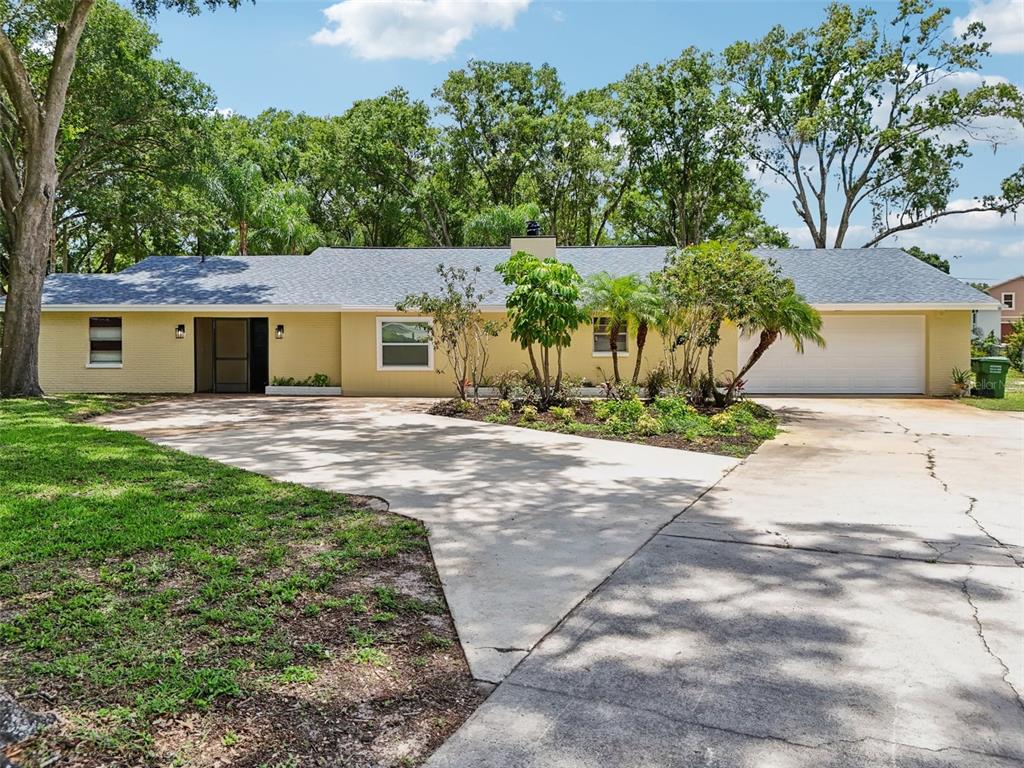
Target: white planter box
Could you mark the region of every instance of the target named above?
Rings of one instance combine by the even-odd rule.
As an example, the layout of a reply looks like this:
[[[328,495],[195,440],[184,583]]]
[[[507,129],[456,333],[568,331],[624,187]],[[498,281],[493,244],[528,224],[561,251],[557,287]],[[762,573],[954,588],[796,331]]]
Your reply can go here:
[[[268,385],[265,389],[265,394],[269,395],[292,396],[339,396],[343,393],[341,387],[288,386],[282,386]]]

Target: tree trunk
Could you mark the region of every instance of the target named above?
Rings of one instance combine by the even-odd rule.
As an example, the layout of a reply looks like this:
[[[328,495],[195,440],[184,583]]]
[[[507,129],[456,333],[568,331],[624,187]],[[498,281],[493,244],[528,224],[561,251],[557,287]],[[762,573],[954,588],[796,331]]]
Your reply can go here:
[[[10,290],[5,307],[5,324],[0,360],[0,396],[39,396],[43,393],[38,380],[38,349],[43,281],[56,236],[53,212],[58,180],[56,165],[57,138],[66,103],[68,85],[74,68],[77,48],[94,0],[75,0],[65,23],[57,26],[50,70],[42,98],[38,97],[18,52],[4,31],[0,28],[0,81],[14,109],[23,140],[20,175],[10,145],[0,148],[2,165],[0,192],[12,246],[10,262]]]
[[[648,331],[648,327],[647,323],[642,322],[637,325],[636,350],[636,358],[632,378],[632,383],[635,387],[637,385],[641,367],[642,356]]]
[[[51,155],[47,170],[40,174],[38,168],[33,175],[40,177],[23,194],[17,216],[17,226],[12,238],[14,248],[10,262],[10,290],[6,300],[2,351],[0,355],[0,394],[7,397],[37,397],[43,394],[38,378],[38,341],[40,325],[42,291],[50,249],[50,235],[54,231],[53,216],[53,191],[56,180],[56,169]]]
[[[718,391],[715,381],[713,361],[713,356],[715,347],[709,347],[707,353],[707,373],[714,402],[716,406],[723,406],[725,403],[724,395]]]
[[[742,380],[742,378],[758,361],[768,349],[779,337],[780,333],[776,331],[762,330],[760,334],[758,344],[751,353],[743,366],[733,379],[725,395],[725,400],[727,404],[732,402],[734,392],[738,382]]]
[[[613,365],[613,376],[615,384],[619,384],[621,382],[618,362],[618,348],[617,339],[619,331],[619,324],[609,324],[609,344]]]
[[[244,256],[248,256],[248,221],[244,218],[239,221],[239,255]]]
[[[544,380],[534,352],[533,346],[531,343],[527,348],[530,361],[534,374],[538,389],[540,392],[542,399],[546,399],[547,395],[546,394],[545,382]]]

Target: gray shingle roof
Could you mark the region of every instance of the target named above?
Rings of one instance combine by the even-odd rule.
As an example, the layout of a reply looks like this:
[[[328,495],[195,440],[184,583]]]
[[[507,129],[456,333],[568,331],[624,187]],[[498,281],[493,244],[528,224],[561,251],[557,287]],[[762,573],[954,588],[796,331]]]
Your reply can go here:
[[[322,248],[307,256],[219,256],[200,261],[198,257],[153,256],[115,275],[58,274],[47,277],[44,287],[44,306],[77,305],[222,305],[314,306],[348,308],[392,306],[410,293],[435,290],[439,283],[435,270],[439,263],[467,268],[480,267],[478,286],[489,295],[486,304],[502,304],[508,292],[493,267],[510,255],[508,247],[496,248]],[[999,305],[994,299],[896,249],[852,249],[790,250],[758,249],[757,255],[776,262],[784,275],[791,277],[809,302],[816,304],[882,303]],[[573,264],[584,277],[600,271],[646,274],[662,268],[668,248],[645,246],[641,247],[558,247],[558,259]]]

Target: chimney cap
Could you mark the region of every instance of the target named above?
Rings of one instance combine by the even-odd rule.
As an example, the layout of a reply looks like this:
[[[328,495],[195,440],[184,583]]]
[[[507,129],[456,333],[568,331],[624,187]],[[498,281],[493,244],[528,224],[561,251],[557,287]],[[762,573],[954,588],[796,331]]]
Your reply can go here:
[[[541,231],[539,222],[534,220],[526,221],[526,235],[529,237],[536,237],[540,235]]]

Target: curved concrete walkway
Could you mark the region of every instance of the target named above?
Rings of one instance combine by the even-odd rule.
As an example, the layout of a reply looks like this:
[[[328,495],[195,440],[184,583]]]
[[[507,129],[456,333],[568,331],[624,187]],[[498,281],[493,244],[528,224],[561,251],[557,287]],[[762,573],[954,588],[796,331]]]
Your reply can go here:
[[[426,415],[424,402],[403,400],[189,397],[108,414],[95,422],[112,428],[132,431],[161,444],[284,480],[343,492],[383,496],[393,511],[423,520],[427,524],[435,561],[473,676],[492,683],[502,680],[554,626],[626,559],[738,463],[725,457],[522,429]]]

